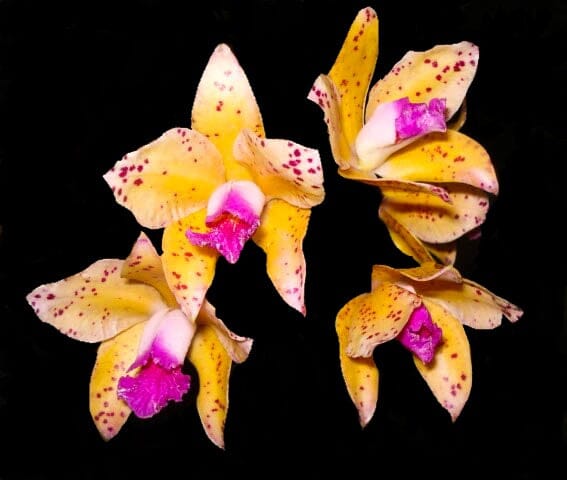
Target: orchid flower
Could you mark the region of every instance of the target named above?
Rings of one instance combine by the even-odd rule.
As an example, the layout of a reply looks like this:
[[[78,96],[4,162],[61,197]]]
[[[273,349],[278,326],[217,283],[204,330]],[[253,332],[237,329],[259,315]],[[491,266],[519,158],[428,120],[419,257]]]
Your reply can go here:
[[[469,396],[472,385],[472,369],[470,348],[464,326],[479,329],[492,329],[500,326],[503,315],[513,323],[524,314],[520,308],[497,296],[478,284],[461,276],[453,266],[427,262],[418,267],[405,269],[396,269],[382,265],[373,266],[371,290],[352,299],[340,310],[336,318],[336,329],[339,340],[339,351],[341,370],[349,394],[358,411],[360,423],[363,427],[370,421],[375,411],[378,395],[379,373],[373,358],[374,349],[381,344],[395,339],[412,353],[415,365],[437,400],[450,415],[453,422],[458,418]]]
[[[328,130],[332,154],[342,177],[379,187],[383,196],[378,214],[388,228],[396,247],[409,256],[412,252],[396,232],[402,228],[427,247],[429,262],[438,259],[444,263],[453,263],[455,258],[455,243],[462,235],[475,233],[484,221],[489,204],[489,194],[498,194],[498,181],[489,156],[480,144],[458,130],[464,122],[464,99],[476,72],[479,56],[478,47],[469,42],[441,45],[424,52],[410,51],[381,79],[369,90],[378,54],[378,17],[371,7],[358,12],[333,66],[327,75],[320,74],[307,97],[321,107]]]
[[[228,46],[221,43],[213,52],[201,78],[192,109],[191,128],[172,128],[155,140],[124,156],[104,176],[118,203],[130,210],[141,225],[151,229],[164,228],[162,243],[164,272],[176,299],[184,312],[193,319],[199,312],[207,291],[213,280],[217,260],[220,254],[230,263],[236,262],[246,242],[251,238],[266,253],[267,273],[282,298],[291,306],[305,315],[304,294],[306,268],[302,245],[312,208],[324,200],[323,175],[318,151],[287,140],[265,138],[263,123],[259,108],[245,73]]]
[[[224,448],[223,432],[228,405],[228,381],[232,362],[243,363],[250,351],[253,340],[233,334],[216,315],[214,307],[205,300],[195,322],[183,312],[167,282],[161,259],[148,237],[141,232],[127,260],[109,259],[99,260],[82,271],[63,280],[37,287],[25,297],[39,318],[73,339],[89,343],[100,342],[90,382],[90,413],[99,432],[106,441],[117,435],[132,411],[138,417],[147,418],[156,414],[171,401],[180,402],[194,381],[183,371],[185,358],[195,367],[199,378],[199,389],[196,402],[199,415],[207,436],[217,446]]]

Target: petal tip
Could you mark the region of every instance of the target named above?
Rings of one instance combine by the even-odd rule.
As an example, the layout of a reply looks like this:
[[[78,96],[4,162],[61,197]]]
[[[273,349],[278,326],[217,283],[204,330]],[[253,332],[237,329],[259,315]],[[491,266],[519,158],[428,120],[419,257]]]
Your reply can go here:
[[[214,50],[211,56],[211,61],[216,59],[218,57],[222,57],[226,60],[237,63],[236,57],[234,53],[228,44],[224,43],[220,43]]]
[[[369,423],[373,417],[375,411],[375,407],[370,411],[359,411],[359,423],[362,429],[364,429]]]

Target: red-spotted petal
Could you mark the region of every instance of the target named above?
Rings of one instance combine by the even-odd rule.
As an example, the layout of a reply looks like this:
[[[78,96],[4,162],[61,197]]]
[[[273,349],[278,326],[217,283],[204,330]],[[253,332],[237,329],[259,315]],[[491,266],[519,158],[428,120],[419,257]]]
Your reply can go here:
[[[374,9],[367,7],[360,10],[352,23],[339,53],[328,75],[336,87],[340,97],[340,107],[341,121],[345,136],[350,144],[354,143],[355,138],[362,127],[366,96],[373,75],[378,54],[378,37],[379,21]]]
[[[329,77],[337,87],[341,101],[341,117],[346,137],[352,144],[362,125],[366,98],[378,56],[378,17],[375,10],[369,6],[358,12],[350,27],[336,60],[329,72]]]
[[[404,327],[415,308],[421,305],[421,299],[410,291],[390,283],[383,283],[369,293],[361,295],[357,303],[351,305],[351,318],[348,342],[345,351],[349,357],[371,357],[375,347],[396,337]]]
[[[202,425],[209,439],[220,448],[224,448],[224,429],[228,407],[229,398],[228,394],[229,386],[229,379],[232,362],[231,357],[224,348],[218,337],[214,328],[208,325],[200,325],[194,338],[188,354],[188,358],[198,372],[199,384],[199,391],[197,395],[197,408]]]
[[[496,295],[477,283],[462,277],[458,271],[450,265],[444,265],[428,262],[418,267],[405,269],[397,269],[384,265],[374,265],[372,272],[372,290],[385,283],[393,283],[411,288],[419,295],[437,303],[457,318],[465,325],[479,329],[491,329],[501,325],[502,315],[515,323],[524,313],[519,307]]]
[[[268,199],[278,198],[299,208],[309,208],[321,203],[324,199],[323,178],[320,156],[318,151],[287,140],[262,138],[245,129],[237,138],[234,148],[235,159],[249,167],[253,180],[262,190]]]
[[[123,265],[121,276],[128,279],[137,281],[153,287],[158,290],[166,302],[170,307],[177,307],[177,302],[167,283],[162,265],[162,260],[151,241],[145,233],[141,232],[130,253]]]
[[[394,193],[398,192],[402,192],[410,194],[414,194],[423,193],[427,195],[435,195],[444,202],[451,203],[451,198],[446,189],[438,185],[426,183],[413,182],[402,180],[383,178],[378,178],[373,172],[349,168],[344,170],[339,170],[339,174],[344,178],[359,181],[366,184],[378,187],[384,192],[391,191]]]
[[[363,124],[364,112],[366,97],[375,67],[376,60],[378,55],[378,19],[375,11],[371,7],[360,10],[352,23],[339,53],[328,75],[321,75],[317,78],[308,95],[308,99],[318,104],[323,111],[334,159],[341,169],[357,165],[358,161],[354,148],[354,141]]]
[[[101,343],[98,349],[95,365],[90,379],[89,396],[90,401],[89,406],[92,418],[101,436],[106,440],[110,440],[118,433],[129,417],[131,410],[125,402],[117,397],[117,385],[121,376],[125,375],[136,356],[137,348],[145,323],[140,323],[128,329],[112,338]]]
[[[412,257],[420,264],[433,261],[431,254],[425,244],[416,237],[406,228],[392,217],[385,209],[379,208],[379,218],[383,221],[387,228],[393,242],[398,249],[405,254]]]
[[[463,134],[453,130],[445,132],[426,135],[405,148],[391,155],[374,173],[385,178],[391,178],[419,182],[436,182],[440,183],[451,182],[465,183],[493,194],[498,194],[498,183],[495,171],[487,152],[480,144]]]
[[[427,285],[430,282],[436,279],[440,279],[446,283],[450,282],[458,284],[462,281],[462,278],[456,269],[449,265],[442,265],[431,262],[426,262],[417,267],[402,269],[398,269],[385,265],[374,265],[372,269],[372,289],[378,288],[381,284],[388,283],[393,283],[401,285],[409,285],[411,288],[419,293],[423,285]]]
[[[151,286],[132,282],[120,276],[124,261],[112,259],[98,260],[81,272],[65,279],[38,287],[28,294],[26,299],[37,315],[42,321],[50,324],[69,337],[86,342],[98,342],[110,338],[137,323],[147,320],[156,312],[167,307],[159,292]]]
[[[214,278],[216,262],[219,255],[216,250],[206,247],[195,246],[186,238],[186,232],[189,228],[193,231],[206,231],[205,220],[207,210],[203,209],[176,222],[165,228],[162,239],[162,259],[165,275],[169,286],[182,310],[190,319],[194,320],[200,310],[206,294]]]
[[[438,45],[427,51],[422,52],[410,51],[396,64],[386,76],[375,84],[370,91],[365,118],[370,118],[378,104],[384,103],[404,97],[409,97],[411,102],[427,102],[434,98],[441,98],[446,99],[446,119],[451,118],[461,105],[468,89],[476,73],[479,55],[478,47],[470,42],[461,42],[456,44],[446,45]]]
[[[339,353],[341,372],[346,385],[349,396],[357,409],[361,426],[365,427],[374,415],[378,398],[379,372],[372,357],[364,357],[352,358],[346,354],[346,349],[350,336],[350,326],[353,320],[353,312],[358,312],[360,303],[365,299],[366,293],[349,301],[338,313],[335,325],[339,343]]]
[[[449,283],[440,279],[417,286],[421,295],[441,305],[449,311],[465,325],[478,329],[492,329],[501,325],[503,315],[512,322],[516,322],[523,314],[522,309],[489,291],[484,287],[468,279],[463,279],[462,283]]]
[[[275,199],[269,202],[264,209],[261,224],[253,238],[254,242],[262,248],[266,254],[267,272],[273,284],[282,298],[292,307],[305,315],[304,293],[306,269],[306,265],[303,250],[303,240],[306,233],[311,210],[298,208],[280,200]]]
[[[445,243],[454,241],[469,232],[477,228],[484,222],[489,206],[488,194],[483,191],[464,184],[444,184],[444,189],[449,193],[450,203],[444,201],[437,196],[421,192],[404,192],[398,189],[381,188],[383,195],[381,206],[387,213],[419,239],[429,243]]]
[[[233,144],[241,130],[248,129],[260,136],[264,136],[263,121],[257,102],[246,75],[230,48],[225,44],[219,44],[211,56],[200,80],[192,110],[192,128],[206,135],[217,147],[222,154],[229,179],[250,179],[246,168],[233,159]]]
[[[240,336],[229,330],[222,320],[217,317],[215,309],[209,302],[205,300],[197,319],[198,323],[212,327],[224,348],[234,362],[241,363],[247,359],[252,347],[253,341],[251,338]]]
[[[328,76],[321,74],[316,80],[308,96],[309,99],[318,104],[323,111],[324,117],[324,121],[327,126],[330,145],[334,160],[340,169],[346,169],[356,165],[358,161],[356,155],[354,148],[354,143],[347,138],[343,128],[341,116],[340,95],[332,81]]]
[[[446,310],[435,303],[424,299],[424,303],[430,314],[432,319],[442,330],[442,340],[436,351],[434,359],[431,363],[426,364],[414,355],[414,362],[419,372],[426,382],[437,400],[449,413],[453,422],[457,419],[469,397],[472,385],[472,364],[469,343],[463,327],[459,321]]]
[[[175,128],[166,132],[158,139],[126,155],[111,168],[103,177],[111,188],[118,203],[130,210],[141,225],[148,228],[160,228],[193,212],[206,206],[208,198],[214,189],[224,181],[225,173],[222,158],[214,145],[201,133],[183,128]]]

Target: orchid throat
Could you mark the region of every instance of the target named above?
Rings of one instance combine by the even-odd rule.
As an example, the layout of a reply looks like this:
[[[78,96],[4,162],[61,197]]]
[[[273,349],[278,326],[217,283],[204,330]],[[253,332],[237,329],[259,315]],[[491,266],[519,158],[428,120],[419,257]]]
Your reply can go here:
[[[212,248],[218,251],[230,263],[235,263],[238,259],[246,241],[250,239],[260,225],[260,218],[265,202],[265,196],[256,184],[250,181],[230,181],[223,184],[214,191],[209,199],[205,224],[208,231],[204,233],[187,229],[186,234],[187,238],[193,245]]]

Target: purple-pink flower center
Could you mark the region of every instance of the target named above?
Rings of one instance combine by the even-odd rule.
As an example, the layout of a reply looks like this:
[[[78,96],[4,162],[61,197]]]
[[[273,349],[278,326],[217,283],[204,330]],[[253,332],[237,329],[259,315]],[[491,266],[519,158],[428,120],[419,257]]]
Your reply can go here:
[[[159,412],[170,401],[180,402],[183,396],[189,389],[191,382],[191,376],[181,373],[181,365],[174,368],[165,368],[151,360],[142,367],[136,376],[124,376],[119,379],[117,390],[117,396],[125,401],[135,414],[141,418],[148,418]]]
[[[408,321],[400,333],[397,338],[403,345],[425,363],[430,363],[433,359],[437,348],[441,341],[442,335],[442,330],[432,320],[427,308],[422,304],[413,311]]]
[[[427,103],[413,103],[406,97],[396,101],[399,111],[395,124],[397,138],[396,141],[400,141],[409,138],[418,136],[437,131],[442,132],[446,131],[445,113],[446,103],[446,99],[434,98]]]
[[[214,248],[230,263],[236,263],[245,244],[255,232],[260,224],[260,216],[265,200],[263,193],[253,182],[246,181],[226,182],[214,192],[209,201],[207,218],[205,224],[208,229],[206,233],[198,232],[188,229],[186,235],[189,241],[194,245]]]
[[[186,233],[187,237],[192,244],[200,246],[206,246],[216,249],[230,263],[234,264],[238,259],[245,244],[254,233],[260,224],[259,218],[251,224],[243,220],[236,215],[224,214],[218,219],[212,222],[206,222],[206,225],[209,229],[207,233],[194,232],[189,229]]]

